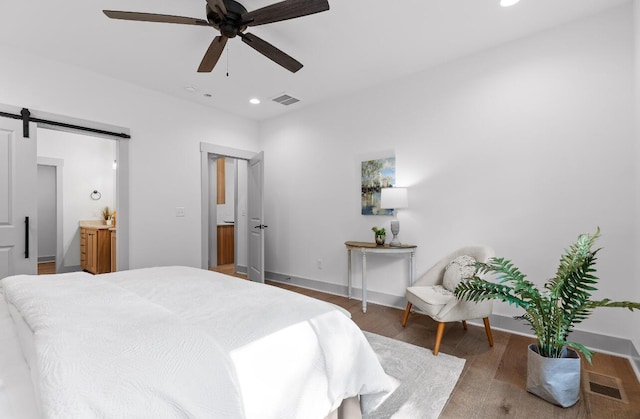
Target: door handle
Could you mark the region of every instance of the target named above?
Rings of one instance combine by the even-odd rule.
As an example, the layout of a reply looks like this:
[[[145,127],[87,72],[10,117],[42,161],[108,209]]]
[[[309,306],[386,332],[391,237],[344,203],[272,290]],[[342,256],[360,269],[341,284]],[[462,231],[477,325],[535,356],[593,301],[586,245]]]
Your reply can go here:
[[[25,218],[25,250],[24,254],[26,259],[30,258],[29,257],[29,218],[27,215]]]
[[[255,228],[264,229],[269,227],[266,225],[261,224],[254,227]]]

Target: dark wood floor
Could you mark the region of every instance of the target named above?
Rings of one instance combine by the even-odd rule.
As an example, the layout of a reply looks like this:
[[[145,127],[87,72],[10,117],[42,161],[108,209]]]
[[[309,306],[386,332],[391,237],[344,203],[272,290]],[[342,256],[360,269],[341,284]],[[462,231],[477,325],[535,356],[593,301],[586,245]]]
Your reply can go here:
[[[39,275],[46,274],[55,274],[55,262],[40,262],[42,263],[38,263],[38,273]]]

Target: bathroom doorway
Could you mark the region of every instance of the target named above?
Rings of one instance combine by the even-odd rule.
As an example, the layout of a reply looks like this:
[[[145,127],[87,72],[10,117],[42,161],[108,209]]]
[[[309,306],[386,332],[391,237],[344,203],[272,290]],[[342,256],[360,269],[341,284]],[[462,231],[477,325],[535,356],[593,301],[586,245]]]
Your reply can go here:
[[[62,202],[62,176],[63,160],[51,158],[38,158],[37,163],[37,228],[38,232],[37,241],[37,270],[38,274],[54,274],[59,271],[62,261],[63,248],[62,235],[58,233],[62,230],[63,211]]]
[[[116,151],[117,141],[78,133],[45,129],[38,129],[37,147],[38,163],[38,234],[37,238],[38,252],[38,273],[47,274],[78,271],[82,270],[82,243],[79,224],[83,221],[104,223],[103,213],[107,207],[110,213],[115,213],[117,208],[116,195],[117,166]]]
[[[211,230],[209,237],[209,269],[228,274],[246,274],[245,254],[246,236],[244,221],[246,217],[246,161],[230,157],[212,155],[209,164],[210,184],[209,195],[209,225]]]
[[[232,274],[249,277],[252,281],[264,282],[264,234],[266,226],[263,221],[264,209],[262,204],[263,192],[262,174],[264,153],[226,147],[202,142],[200,146],[201,162],[201,201],[202,227],[201,268],[218,270],[217,242],[218,205],[217,201],[218,179],[217,174],[218,168],[217,159],[224,158],[235,159],[234,189],[235,193],[234,206],[234,261]],[[229,180],[225,180],[225,185],[230,184]],[[259,179],[254,175],[259,172]],[[224,223],[224,212],[221,219]]]

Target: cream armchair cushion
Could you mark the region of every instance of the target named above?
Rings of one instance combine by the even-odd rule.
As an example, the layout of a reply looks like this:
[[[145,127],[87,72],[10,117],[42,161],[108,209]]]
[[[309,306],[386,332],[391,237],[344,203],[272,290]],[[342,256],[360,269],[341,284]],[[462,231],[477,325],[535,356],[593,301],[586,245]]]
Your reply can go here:
[[[458,299],[448,290],[443,286],[445,273],[451,262],[462,256],[468,256],[477,261],[486,262],[496,254],[491,247],[483,245],[475,245],[461,248],[443,258],[425,273],[410,287],[406,291],[407,305],[403,319],[402,325],[405,326],[413,305],[439,323],[434,350],[434,355],[438,353],[445,323],[462,321],[466,330],[466,320],[481,318],[484,320],[486,330],[490,345],[493,346],[488,317],[492,312],[493,304],[491,300],[476,303]],[[461,257],[459,261],[465,259]]]

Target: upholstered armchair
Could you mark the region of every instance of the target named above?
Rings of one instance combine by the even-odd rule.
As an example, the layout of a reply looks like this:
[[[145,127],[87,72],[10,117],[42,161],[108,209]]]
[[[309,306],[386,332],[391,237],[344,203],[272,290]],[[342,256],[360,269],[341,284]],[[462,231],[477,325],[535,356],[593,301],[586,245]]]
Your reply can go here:
[[[489,345],[493,347],[493,340],[488,316],[492,313],[492,299],[478,303],[457,299],[452,292],[461,276],[464,277],[465,269],[473,269],[473,261],[486,262],[495,255],[493,249],[483,245],[476,245],[462,248],[448,255],[442,259],[426,272],[410,287],[406,291],[407,305],[402,321],[402,326],[405,327],[413,305],[438,322],[435,344],[433,351],[434,355],[438,354],[446,323],[461,321],[465,330],[467,329],[466,320],[483,318]]]

